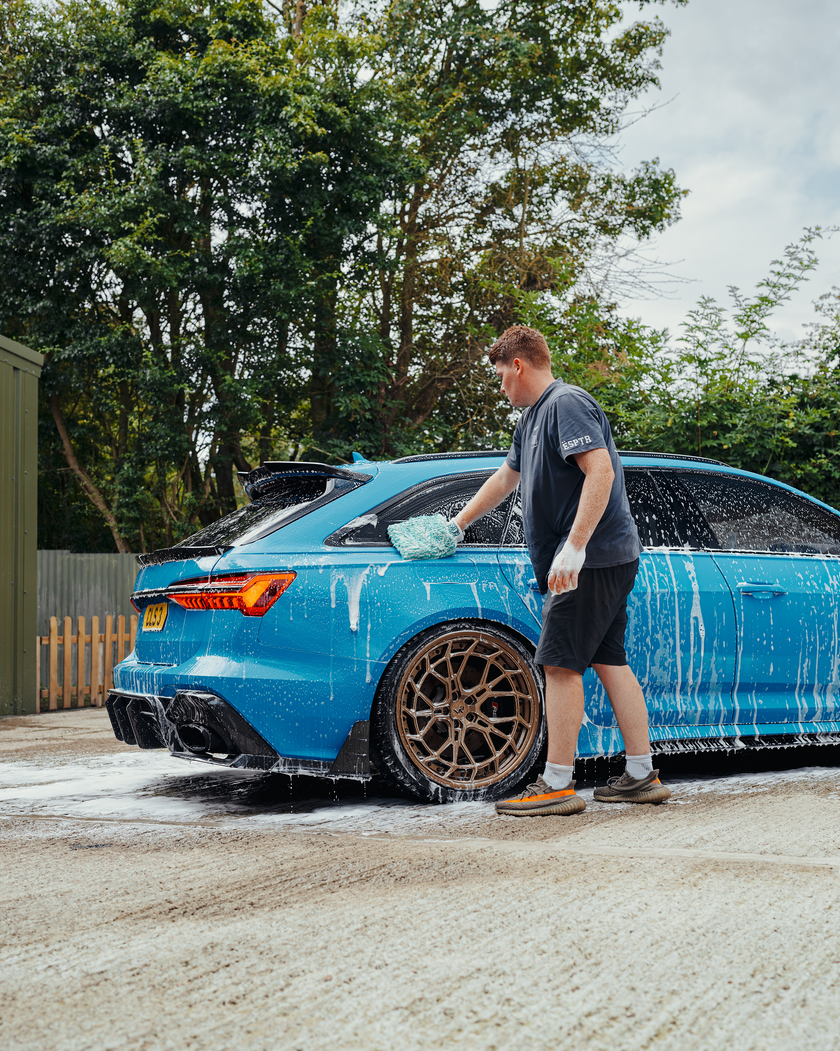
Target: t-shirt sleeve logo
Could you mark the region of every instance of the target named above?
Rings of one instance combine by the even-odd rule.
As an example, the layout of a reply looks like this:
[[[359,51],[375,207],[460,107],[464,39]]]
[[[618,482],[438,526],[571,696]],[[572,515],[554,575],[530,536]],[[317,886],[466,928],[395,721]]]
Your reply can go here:
[[[591,435],[587,434],[561,443],[562,452],[565,452],[578,447],[587,445],[592,443]]]

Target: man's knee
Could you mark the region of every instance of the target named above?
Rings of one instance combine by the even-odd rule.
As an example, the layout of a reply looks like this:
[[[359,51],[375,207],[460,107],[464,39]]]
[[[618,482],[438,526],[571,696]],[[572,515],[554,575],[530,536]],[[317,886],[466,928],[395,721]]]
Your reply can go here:
[[[544,665],[543,668],[546,678],[560,681],[565,680],[569,681],[582,678],[582,674],[573,669],[557,666]]]
[[[604,684],[608,681],[625,682],[635,682],[638,686],[638,681],[633,671],[626,663],[618,665],[593,663],[592,667]]]

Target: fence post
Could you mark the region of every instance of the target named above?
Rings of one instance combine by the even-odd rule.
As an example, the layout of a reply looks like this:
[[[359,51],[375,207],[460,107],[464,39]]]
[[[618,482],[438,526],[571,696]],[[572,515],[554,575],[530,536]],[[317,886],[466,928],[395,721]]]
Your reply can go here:
[[[42,639],[40,633],[36,638],[36,696],[35,713],[40,715],[41,691],[41,657]]]
[[[99,685],[100,671],[100,648],[99,617],[93,616],[91,622],[91,657],[90,668],[91,690],[90,694],[91,704],[100,707],[102,702],[100,695]]]
[[[57,709],[58,685],[58,635],[57,618],[51,615],[50,620],[49,651],[49,708],[51,712]]]
[[[107,698],[107,693],[111,689],[112,683],[113,651],[114,636],[113,631],[113,615],[109,614],[106,618],[104,645],[104,664],[103,687],[103,696]]]
[[[64,621],[63,648],[63,672],[62,695],[62,704],[64,709],[69,709],[71,705],[72,673],[72,619],[65,616]]]
[[[127,635],[125,629],[125,616],[121,614],[118,618],[117,647],[117,663],[121,662],[125,656],[125,648],[127,640]]]
[[[87,638],[85,632],[86,624],[86,620],[84,616],[79,616],[77,620],[77,689],[76,693],[77,701],[77,708],[84,708],[86,687],[85,662]]]

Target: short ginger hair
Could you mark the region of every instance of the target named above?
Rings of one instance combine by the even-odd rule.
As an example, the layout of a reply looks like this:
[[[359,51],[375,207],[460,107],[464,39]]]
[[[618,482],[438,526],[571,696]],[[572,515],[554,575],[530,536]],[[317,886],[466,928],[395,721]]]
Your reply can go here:
[[[536,369],[551,369],[551,357],[546,339],[538,330],[522,325],[514,325],[506,330],[489,349],[488,353],[491,364],[509,365],[516,358],[527,362]]]

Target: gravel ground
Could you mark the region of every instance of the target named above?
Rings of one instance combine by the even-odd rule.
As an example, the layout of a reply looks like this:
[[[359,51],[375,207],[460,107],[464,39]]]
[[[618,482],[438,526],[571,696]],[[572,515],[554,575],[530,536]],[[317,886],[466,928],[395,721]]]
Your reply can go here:
[[[661,1051],[829,1051],[840,1048],[840,770],[832,766],[673,780],[674,799],[662,808],[593,804],[572,818],[498,819],[489,805],[422,806],[372,788],[311,779],[209,777],[202,767],[115,743],[103,711],[87,711],[0,720],[0,822],[3,934],[0,944],[0,1042],[13,1049],[211,1049],[384,1051],[439,1048]]]

